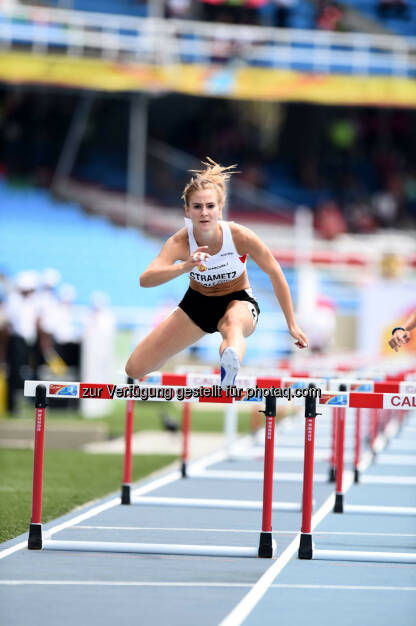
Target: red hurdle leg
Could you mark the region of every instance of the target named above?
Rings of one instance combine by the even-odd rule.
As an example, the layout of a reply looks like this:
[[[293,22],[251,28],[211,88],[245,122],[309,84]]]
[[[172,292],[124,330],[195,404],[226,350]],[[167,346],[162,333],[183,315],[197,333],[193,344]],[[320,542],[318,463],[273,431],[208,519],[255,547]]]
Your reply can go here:
[[[385,411],[386,415],[386,418],[384,426],[384,430],[385,432],[390,423],[392,421],[396,418],[395,413],[395,412],[391,410],[387,410]]]
[[[361,452],[361,409],[357,407],[355,417],[355,438],[354,461],[354,482],[357,483],[359,482],[359,467]]]
[[[345,422],[346,409],[340,406],[337,415],[337,454],[336,477],[336,495],[335,499],[334,512],[339,513],[343,513],[343,481],[344,457]]]
[[[329,482],[335,482],[336,455],[336,436],[337,414],[337,407],[332,408],[332,419],[331,442],[331,455],[329,471]]]
[[[42,506],[43,469],[44,461],[44,438],[46,402],[46,389],[45,385],[39,385],[36,387],[35,432],[34,455],[33,484],[32,499],[32,512],[28,542],[28,549],[33,550],[42,548],[42,528],[41,524]]]
[[[371,409],[371,425],[370,446],[371,450],[375,455],[375,444],[378,433],[379,427],[379,409]]]
[[[265,402],[265,416],[266,420],[265,431],[265,445],[264,468],[263,497],[262,531],[260,535],[260,540],[258,553],[258,557],[269,558],[273,557],[272,518],[273,484],[274,454],[274,439],[276,408],[276,398],[270,397],[266,397]]]
[[[313,549],[311,529],[313,500],[313,489],[314,455],[315,426],[316,410],[316,399],[308,396],[305,401],[305,426],[304,459],[303,491],[302,502],[302,523],[299,549],[298,554],[299,559],[312,559],[313,555]]]
[[[191,403],[183,403],[182,422],[182,430],[183,440],[182,457],[181,474],[184,479],[187,475],[187,464],[189,452],[189,436],[191,417]]]
[[[134,423],[134,411],[135,401],[129,398],[126,402],[126,413],[125,436],[125,454],[124,459],[123,480],[121,498],[121,504],[131,504],[131,493],[132,471],[132,442]],[[128,380],[128,384],[133,384],[133,380],[129,378]]]

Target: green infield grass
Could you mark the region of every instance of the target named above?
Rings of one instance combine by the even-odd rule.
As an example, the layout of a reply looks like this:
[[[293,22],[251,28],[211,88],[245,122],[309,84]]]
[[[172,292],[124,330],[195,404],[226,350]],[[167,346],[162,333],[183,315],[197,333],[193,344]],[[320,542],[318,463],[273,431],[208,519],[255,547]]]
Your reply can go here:
[[[76,450],[45,450],[42,522],[46,522],[67,513],[81,505],[104,496],[118,490],[122,480],[123,456],[114,454],[90,454]],[[33,450],[0,449],[0,543],[27,531],[29,527],[31,512],[33,457]],[[133,459],[133,481],[136,481],[172,463],[177,457],[173,455],[136,455]]]

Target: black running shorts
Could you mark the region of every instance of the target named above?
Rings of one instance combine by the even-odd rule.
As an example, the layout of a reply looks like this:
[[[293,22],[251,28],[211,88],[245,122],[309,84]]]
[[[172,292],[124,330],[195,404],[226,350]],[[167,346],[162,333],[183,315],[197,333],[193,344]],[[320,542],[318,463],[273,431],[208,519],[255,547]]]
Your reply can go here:
[[[217,326],[220,320],[224,315],[229,303],[235,300],[240,301],[245,301],[252,304],[251,310],[253,317],[253,323],[256,323],[260,310],[257,300],[251,294],[251,289],[237,291],[226,295],[216,296],[206,296],[190,288],[188,289],[178,306],[190,317],[190,319],[206,333],[214,333],[218,331]]]

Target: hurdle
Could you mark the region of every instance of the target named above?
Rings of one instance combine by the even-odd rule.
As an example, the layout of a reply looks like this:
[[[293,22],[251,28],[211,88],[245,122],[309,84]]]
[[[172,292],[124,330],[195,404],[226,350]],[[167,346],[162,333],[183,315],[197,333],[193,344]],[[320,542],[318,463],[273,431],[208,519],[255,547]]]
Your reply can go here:
[[[322,389],[326,388],[326,380],[322,378],[305,379],[299,376],[276,375],[275,370],[264,370],[260,376],[256,373],[248,373],[239,375],[234,383],[237,389],[279,387],[285,389],[292,387],[296,389],[300,388],[304,389],[311,380],[316,386]],[[148,383],[161,386],[166,385],[182,385],[192,387],[220,385],[220,372],[199,372],[184,373],[180,371],[175,373],[155,372],[142,378],[139,382]],[[219,470],[201,469],[197,470],[187,469],[188,448],[184,440],[181,471],[183,477],[188,477],[193,479],[234,480],[245,480],[258,481],[263,479],[263,472],[237,472],[233,470]],[[231,404],[227,404],[225,425],[226,447],[229,460],[234,460],[233,447],[237,430],[237,422],[236,407]],[[299,482],[302,478],[301,474],[294,472],[279,472],[279,479],[283,482]],[[285,503],[280,510],[301,511],[301,504]],[[303,456],[293,451],[286,454],[294,455],[302,461]],[[316,477],[317,482],[326,482],[323,476]],[[246,453],[240,450],[238,457],[246,457]],[[261,449],[262,459],[264,454],[264,445]],[[294,374],[302,374],[302,372],[293,371]]]
[[[213,470],[209,469],[187,470],[189,427],[191,408],[188,403],[183,403],[183,443],[181,471],[183,477],[200,478],[218,480],[244,480],[259,481],[263,479],[263,472],[238,472],[231,470]],[[147,376],[142,380],[146,384],[150,382],[159,386],[171,384],[183,384],[194,385],[219,383],[219,375],[210,373],[176,374],[156,372]],[[311,379],[303,379],[296,377],[278,377],[262,373],[261,377],[250,375],[241,376],[237,381],[239,385],[260,384],[268,387],[279,384],[285,387],[291,386],[304,388]],[[232,436],[236,429],[236,405],[227,403],[226,408],[228,420],[226,420],[227,448],[229,452],[232,445]],[[372,390],[375,384],[380,384],[369,380],[359,380],[349,379],[344,383],[351,389],[360,390]],[[126,426],[126,445],[125,466],[129,461],[131,474],[131,454],[127,437],[127,432],[133,433],[129,426],[130,418],[129,410],[133,403],[129,399],[127,403]],[[226,507],[227,503],[218,501],[208,501],[202,502],[198,499],[194,503],[187,499],[182,506],[205,506],[209,508],[219,508]],[[279,472],[279,481],[284,482],[299,482],[303,479],[302,474],[294,472]],[[387,476],[385,484],[416,484],[416,479],[412,477],[395,477]],[[284,451],[277,449],[278,458],[297,459],[302,460],[303,455],[296,450],[285,449]],[[273,503],[276,510],[296,511],[300,509],[300,504],[292,503]],[[130,489],[125,483],[129,481],[124,479],[122,489],[122,503],[127,504],[133,503],[130,494]],[[357,437],[357,425],[354,466],[356,481],[358,476]],[[376,482],[382,485],[380,476],[369,476],[364,478],[364,482]],[[249,454],[243,450],[239,456],[259,456],[255,449]],[[324,475],[315,475],[315,482],[328,482]],[[327,454],[323,451],[317,451],[315,456],[325,460]],[[153,504],[160,506],[169,505],[170,501],[159,500]],[[313,382],[317,383],[322,387],[326,381],[316,378]],[[401,389],[396,383],[396,388],[388,387],[391,391]],[[136,504],[147,505],[148,501],[141,501]],[[233,506],[233,502],[229,501],[229,506]],[[256,503],[259,508],[261,503]],[[339,382],[339,380],[329,382]]]
[[[236,387],[244,388],[248,385],[267,388],[272,386],[304,388],[311,383],[322,388],[343,385],[350,391],[363,392],[390,392],[411,393],[416,390],[416,383],[398,377],[396,383],[355,378],[307,378],[311,372],[295,370],[272,374],[274,370],[263,370],[260,374],[256,372],[247,372],[239,376],[236,381]],[[172,384],[191,385],[218,385],[220,381],[219,373],[198,371],[191,373],[173,373],[155,372],[144,377],[143,382],[159,385]],[[186,468],[186,460],[187,456],[183,456],[181,472],[184,477],[238,480],[262,480],[262,472],[246,472],[242,473],[231,470],[213,470],[207,469],[188,472]],[[360,480],[361,430],[361,409],[357,409],[355,419],[354,448],[352,457],[355,483]],[[227,405],[226,434],[226,445],[230,460],[235,460],[235,455],[230,454],[236,431],[236,406]],[[315,483],[335,482],[336,444],[335,423],[332,430],[331,455],[329,477],[325,478],[323,474],[314,475]],[[280,460],[302,460],[303,456],[300,451],[287,449],[283,450],[278,448],[275,452]],[[416,484],[416,478],[411,476],[405,477],[385,476],[386,484]],[[264,449],[259,447],[253,447],[249,450],[241,450],[237,457],[261,459]],[[279,472],[279,477],[282,482],[301,482],[303,478],[302,474],[294,472]],[[382,476],[364,476],[362,482],[382,484]],[[315,454],[315,459],[326,460],[327,456],[325,451],[317,450]],[[376,452],[376,431],[372,440],[374,456]],[[335,421],[337,409],[333,410],[333,421]]]
[[[121,504],[126,505],[131,503],[131,493],[132,471],[132,442],[134,423],[134,399],[127,399],[126,404],[125,440],[125,450],[123,468],[123,479],[121,493]],[[134,382],[132,378],[128,377],[127,382],[130,386]]]
[[[358,393],[362,392],[383,394],[383,393],[411,395],[416,393],[416,382],[401,379],[396,381],[377,381],[361,379],[346,379],[341,378],[328,380],[328,388],[342,386],[342,390]],[[384,475],[376,476],[370,475],[361,477],[360,468],[360,460],[362,452],[361,436],[362,412],[366,407],[354,407],[355,413],[354,436],[353,462],[354,482],[366,484],[407,485],[416,485],[416,477],[410,476],[392,476]],[[371,433],[371,441],[370,446],[374,461],[380,464],[414,465],[415,461],[414,457],[406,457],[395,455],[384,455],[380,458],[376,457],[381,444],[384,448],[384,439],[379,437],[380,411],[386,413],[388,409],[369,406],[368,410],[373,412],[376,419],[370,423]],[[337,445],[336,427],[341,415],[345,426],[344,408],[340,405],[333,408],[332,415],[331,450],[329,473],[327,480],[321,473],[313,477],[316,482],[335,482],[335,477]],[[245,458],[260,458],[261,452],[254,449],[242,454]],[[303,476],[298,474],[280,478],[282,480],[295,481],[302,480]],[[323,450],[315,450],[315,459],[323,460],[327,457]],[[296,455],[295,451],[287,450],[279,457],[290,459]],[[401,427],[403,422],[405,410],[394,411],[400,418],[397,423]],[[345,462],[345,456],[343,452],[343,459]],[[303,380],[306,384],[308,379]],[[298,459],[302,455],[298,454]]]
[[[133,429],[134,400],[128,399],[126,408],[125,447],[124,470],[121,497],[121,503],[128,505],[155,506],[172,506],[214,509],[255,510],[262,510],[262,501],[227,500],[200,498],[144,497],[137,498],[133,495],[131,489],[132,459],[131,449],[132,445],[131,441]],[[224,470],[188,469],[189,434],[191,415],[191,403],[183,402],[182,424],[183,442],[181,460],[181,474],[182,478],[192,477],[197,478],[242,480],[241,473]],[[280,501],[276,501],[271,504],[274,511],[301,512],[301,503]],[[237,419],[236,410],[236,404],[226,403],[227,418],[232,422]],[[264,479],[264,472],[248,472],[246,476],[248,480],[260,481]],[[128,385],[132,385],[131,379],[128,379]],[[277,480],[277,473],[272,477]]]
[[[405,507],[377,505],[373,506],[367,505],[359,505],[345,504],[344,499],[343,484],[344,462],[344,444],[346,407],[337,407],[332,410],[337,411],[337,420],[336,435],[337,443],[336,466],[336,485],[335,494],[334,513],[345,513],[366,514],[403,515],[412,516],[416,515],[416,507]],[[393,434],[397,433],[397,424],[393,425]],[[345,385],[340,385],[340,391],[345,391]],[[374,443],[378,437],[378,431],[374,436]],[[384,424],[384,432],[388,425]],[[379,409],[371,409],[374,411],[379,411]],[[384,447],[382,443],[378,447]],[[374,444],[371,449],[374,450]]]
[[[272,500],[273,491],[274,438],[276,407],[276,398],[269,396],[265,398],[265,416],[266,420],[265,439],[265,453],[262,503],[242,501],[241,507],[236,501],[235,507],[244,510],[262,510],[262,522],[258,547],[168,544],[153,544],[93,541],[62,541],[42,538],[42,495],[45,422],[47,398],[52,397],[62,398],[67,397],[78,398],[83,397],[85,390],[89,389],[92,397],[96,399],[122,397],[124,392],[132,390],[135,385],[102,385],[98,384],[31,381],[25,381],[24,392],[26,396],[35,397],[35,431],[32,512],[29,530],[28,550],[71,550],[91,552],[122,552],[148,554],[171,554],[205,556],[251,557],[272,558],[276,551],[277,547],[272,535],[272,511],[276,508]],[[170,388],[169,400],[185,402],[203,402],[212,401],[212,397],[200,396],[184,397],[180,387]],[[218,391],[216,401],[222,403],[239,402],[239,398],[230,397],[222,391]],[[160,498],[141,498],[143,504],[154,505],[161,502]],[[177,499],[163,498],[163,505],[178,505]],[[158,393],[151,400],[167,401],[166,394]],[[125,471],[124,476],[126,487],[131,477]],[[194,502],[195,507],[206,503]],[[132,430],[132,419],[128,428]],[[140,396],[133,400],[143,400]],[[225,508],[230,508],[228,500]]]
[[[312,526],[313,467],[315,434],[315,419],[318,414],[316,408],[316,398],[306,398],[305,423],[305,449],[303,492],[303,505],[302,520],[298,558],[306,560],[320,560],[403,563],[416,563],[416,553],[392,552],[380,552],[316,549],[313,541]],[[394,394],[341,392],[337,394],[324,394],[319,400],[320,405],[357,408],[370,408],[402,410],[403,406],[407,408],[416,408],[416,395]],[[369,513],[373,507],[366,507],[361,509],[360,513]],[[378,513],[386,513],[388,510],[379,510]]]

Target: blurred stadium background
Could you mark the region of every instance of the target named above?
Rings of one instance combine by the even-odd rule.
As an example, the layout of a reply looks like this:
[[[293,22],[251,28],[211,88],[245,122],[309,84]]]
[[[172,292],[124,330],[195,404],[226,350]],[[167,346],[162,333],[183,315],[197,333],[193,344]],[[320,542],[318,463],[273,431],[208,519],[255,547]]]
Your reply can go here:
[[[176,305],[187,286],[185,276],[155,289],[140,289],[138,276],[159,250],[163,241],[184,223],[180,196],[188,174],[207,155],[226,165],[237,163],[242,173],[231,182],[226,217],[250,226],[264,239],[282,265],[291,288],[300,324],[309,335],[313,354],[302,358],[374,363],[387,356],[387,336],[416,306],[416,2],[409,0],[148,0],[50,0],[36,3],[0,0],[0,355],[1,371],[0,412],[19,412],[19,398],[11,398],[23,378],[124,380],[123,365],[135,343]],[[266,276],[251,263],[248,274],[263,311],[257,332],[249,339],[246,366],[277,366],[296,356]],[[210,335],[168,365],[217,365],[218,338]],[[415,340],[397,358],[415,358]]]

